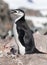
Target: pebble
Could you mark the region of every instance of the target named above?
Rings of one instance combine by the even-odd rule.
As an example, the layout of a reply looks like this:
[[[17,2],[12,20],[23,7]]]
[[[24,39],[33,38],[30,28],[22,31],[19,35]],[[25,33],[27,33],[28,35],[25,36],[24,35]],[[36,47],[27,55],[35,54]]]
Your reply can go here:
[[[0,57],[3,57],[3,53],[4,52],[0,51]]]

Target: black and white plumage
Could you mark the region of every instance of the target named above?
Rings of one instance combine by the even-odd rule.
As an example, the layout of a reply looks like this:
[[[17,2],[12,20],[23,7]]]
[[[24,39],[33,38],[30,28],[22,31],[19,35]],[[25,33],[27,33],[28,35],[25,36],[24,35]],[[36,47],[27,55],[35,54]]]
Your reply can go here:
[[[13,27],[13,31],[16,42],[19,48],[19,53],[23,55],[26,54],[38,53],[42,53],[44,52],[40,52],[40,51],[36,49],[33,36],[33,31],[31,30],[30,29],[27,24],[25,20],[25,16],[24,11],[23,11],[19,9],[15,10],[17,11],[17,15],[19,15],[21,16],[17,18],[14,23]],[[13,11],[14,11],[14,10],[13,9]]]

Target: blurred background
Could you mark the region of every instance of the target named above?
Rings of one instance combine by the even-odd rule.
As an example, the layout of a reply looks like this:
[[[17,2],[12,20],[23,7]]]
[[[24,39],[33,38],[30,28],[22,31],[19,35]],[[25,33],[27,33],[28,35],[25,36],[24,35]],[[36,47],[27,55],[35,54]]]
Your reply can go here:
[[[16,8],[23,7],[31,9],[47,9],[47,0],[3,0],[7,3],[8,3],[10,8],[12,9],[13,7],[13,9]]]
[[[25,11],[25,19],[26,19],[28,24],[31,30],[32,29],[35,33],[35,31],[39,31],[42,35],[43,34],[47,33],[47,0],[3,0],[7,3],[8,3],[10,9],[18,9],[19,8]]]

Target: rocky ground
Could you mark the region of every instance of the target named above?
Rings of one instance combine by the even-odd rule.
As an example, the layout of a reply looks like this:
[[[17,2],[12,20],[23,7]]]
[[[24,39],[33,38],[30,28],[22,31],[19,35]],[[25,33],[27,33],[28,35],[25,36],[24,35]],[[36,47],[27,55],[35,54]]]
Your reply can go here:
[[[27,55],[21,56],[21,55],[18,57],[15,56],[15,58],[9,57],[5,57],[5,56],[2,58],[0,58],[0,65],[47,65],[47,55],[43,54],[45,55],[36,54],[32,54],[34,55]]]
[[[15,41],[14,38],[11,38],[7,37],[7,38],[3,40],[1,38],[0,41],[0,65],[46,65],[47,63],[47,54],[37,54],[23,55],[19,55],[16,53],[15,55],[9,54],[6,53],[10,52],[10,50],[11,46],[15,45]],[[47,53],[47,35],[45,36],[38,33],[35,33],[34,36],[35,44],[38,50],[42,51],[43,52]],[[16,45],[16,47],[17,47],[17,46]]]

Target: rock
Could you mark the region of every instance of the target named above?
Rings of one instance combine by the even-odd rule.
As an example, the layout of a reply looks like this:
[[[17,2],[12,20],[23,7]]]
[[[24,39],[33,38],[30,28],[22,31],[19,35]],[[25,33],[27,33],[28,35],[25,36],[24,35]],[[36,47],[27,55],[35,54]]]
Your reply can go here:
[[[3,36],[7,35],[8,32],[11,28],[12,30],[12,22],[11,17],[9,13],[9,7],[7,3],[6,3],[2,0],[0,0],[0,35],[3,39]]]
[[[47,53],[47,35],[41,35],[39,32],[37,33],[38,32],[34,33],[34,39],[36,48],[40,51]]]
[[[3,53],[4,52],[0,51],[0,57],[3,57]]]

